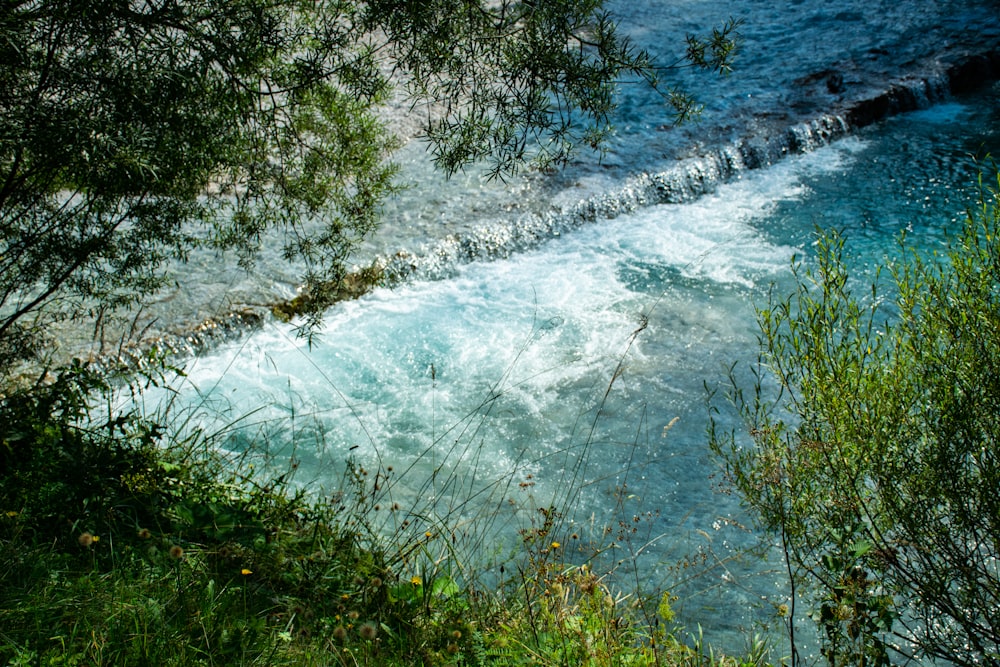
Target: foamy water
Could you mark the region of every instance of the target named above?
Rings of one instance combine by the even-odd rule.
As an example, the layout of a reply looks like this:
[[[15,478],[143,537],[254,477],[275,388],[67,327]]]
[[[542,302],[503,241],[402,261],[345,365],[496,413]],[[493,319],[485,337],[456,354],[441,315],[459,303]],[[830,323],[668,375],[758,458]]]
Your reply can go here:
[[[650,206],[576,231],[504,260],[459,265],[449,279],[415,280],[333,308],[311,350],[290,325],[273,323],[245,340],[190,361],[175,409],[195,412],[200,427],[229,433],[224,445],[235,450],[264,444],[277,464],[292,457],[300,463],[295,480],[316,494],[338,489],[349,457],[368,470],[394,470],[382,502],[402,508],[384,519],[392,530],[408,515],[451,517],[475,533],[477,518],[509,511],[489,525],[491,538],[510,541],[531,516],[527,508],[555,504],[568,514],[567,530],[586,534],[621,517],[653,513],[642,526],[658,540],[636,562],[650,584],[685,593],[684,619],[702,624],[719,642],[737,649],[744,629],[773,613],[765,598],[781,601],[780,577],[731,559],[756,538],[729,523],[743,520],[736,499],[715,492],[706,445],[706,387],[722,387],[730,364],[755,358],[754,308],[772,284],[787,290],[791,256],[809,254],[813,224],[850,227],[859,268],[885,256],[896,233],[916,224],[933,244],[939,229],[962,212],[973,167],[958,147],[935,149],[927,136],[954,127],[961,118],[978,128],[983,119],[956,103],[742,176],[691,203]],[[692,579],[681,578],[674,565],[699,549],[719,560]],[[885,153],[887,146],[914,131],[908,155]],[[584,560],[592,555],[590,543],[566,558]],[[940,170],[958,180],[949,183],[935,175]],[[734,422],[723,405],[722,423]]]

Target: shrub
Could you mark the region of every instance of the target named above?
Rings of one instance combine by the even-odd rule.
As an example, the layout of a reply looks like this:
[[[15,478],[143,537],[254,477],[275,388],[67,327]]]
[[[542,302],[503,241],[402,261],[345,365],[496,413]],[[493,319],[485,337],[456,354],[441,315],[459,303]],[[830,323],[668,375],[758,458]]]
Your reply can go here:
[[[752,392],[745,394],[736,381],[732,396],[747,420],[751,442],[745,448],[733,433],[712,432],[713,449],[724,459],[731,481],[764,527],[779,537],[792,583],[792,611],[798,597],[811,602],[824,654],[829,663],[887,664],[893,655],[939,658],[958,665],[1000,664],[1000,449],[1000,202],[997,189],[981,188],[981,199],[944,256],[923,257],[905,246],[902,260],[889,266],[896,300],[886,303],[878,283],[859,298],[844,262],[844,239],[835,233],[822,235],[814,269],[796,265],[797,289],[788,299],[774,299],[758,313],[762,350]],[[794,617],[789,622],[794,650]]]

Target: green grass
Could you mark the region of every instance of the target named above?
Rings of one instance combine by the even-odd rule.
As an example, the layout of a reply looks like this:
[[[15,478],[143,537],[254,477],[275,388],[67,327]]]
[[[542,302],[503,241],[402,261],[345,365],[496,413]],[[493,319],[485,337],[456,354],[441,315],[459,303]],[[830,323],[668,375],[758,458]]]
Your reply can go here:
[[[226,458],[206,434],[108,408],[116,382],[78,366],[62,370],[52,380],[9,393],[0,404],[0,664],[19,665],[656,665],[761,664],[765,653],[743,661],[716,656],[673,624],[669,595],[645,601],[612,588],[607,577],[584,566],[568,564],[557,510],[541,510],[499,572],[469,561],[445,519],[389,534],[378,530],[372,499],[384,471],[373,474],[349,464],[340,491],[322,498],[309,497],[291,483],[293,471],[258,473],[245,458]],[[498,547],[482,539],[483,530],[473,543],[484,559]]]

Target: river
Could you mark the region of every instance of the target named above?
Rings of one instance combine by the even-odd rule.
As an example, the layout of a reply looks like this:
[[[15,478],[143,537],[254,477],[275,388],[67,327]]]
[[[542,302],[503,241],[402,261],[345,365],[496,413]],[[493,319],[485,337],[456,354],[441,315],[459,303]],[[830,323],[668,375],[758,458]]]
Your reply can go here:
[[[538,521],[537,509],[555,506],[562,514],[559,537],[566,562],[591,562],[613,571],[620,585],[675,591],[681,620],[726,650],[738,650],[756,624],[773,622],[787,589],[779,568],[741,553],[758,541],[736,499],[718,490],[717,465],[707,454],[707,394],[724,388],[733,363],[738,377],[757,355],[754,305],[790,289],[792,256],[808,258],[817,228],[845,230],[859,285],[894,252],[900,232],[924,249],[939,248],[973,199],[979,158],[1000,150],[1000,88],[990,83],[969,94],[951,95],[945,69],[962,56],[1000,44],[996,2],[758,1],[723,3],[692,1],[613,3],[633,37],[669,62],[686,32],[703,32],[733,16],[744,19],[740,59],[734,74],[721,80],[682,73],[706,105],[699,123],[673,128],[662,102],[637,85],[624,83],[617,137],[602,160],[584,154],[558,174],[525,174],[503,183],[485,180],[474,170],[448,181],[430,171],[422,145],[411,142],[397,155],[408,190],[387,205],[383,229],[364,247],[358,266],[380,257],[393,284],[332,308],[312,345],[295,335],[294,325],[274,321],[189,359],[177,392],[147,393],[147,410],[169,404],[193,426],[221,433],[220,447],[265,464],[297,463],[295,481],[317,495],[341,490],[346,460],[388,479],[368,500],[383,531],[397,535],[443,532],[488,563],[518,551],[517,530]],[[152,310],[168,324],[293,294],[294,273],[266,255],[254,276],[219,268],[217,257],[194,257],[184,269],[185,282]],[[896,85],[913,111],[861,119],[857,101],[876,98]],[[722,425],[737,425],[724,401],[717,400]]]

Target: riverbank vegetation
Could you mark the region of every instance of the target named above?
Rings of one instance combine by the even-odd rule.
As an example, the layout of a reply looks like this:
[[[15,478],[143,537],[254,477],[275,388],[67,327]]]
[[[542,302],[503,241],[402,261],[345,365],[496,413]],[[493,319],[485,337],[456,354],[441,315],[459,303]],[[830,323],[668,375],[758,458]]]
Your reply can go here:
[[[824,231],[815,258],[796,264],[798,290],[789,296],[776,295],[759,312],[762,346],[755,384],[748,388],[734,382],[732,396],[749,425],[750,443],[736,433],[713,432],[713,448],[725,460],[730,479],[765,529],[777,539],[787,565],[793,605],[787,620],[794,665],[803,659],[796,652],[795,622],[807,615],[818,627],[822,655],[829,664],[887,665],[918,659],[940,660],[952,665],[1000,665],[1000,321],[1000,180],[980,184],[980,201],[941,255],[919,256],[903,243],[899,255],[869,289],[845,268],[849,239]]]
[[[48,364],[51,326],[84,318],[101,328],[115,313],[139,306],[171,280],[165,266],[198,250],[225,251],[250,268],[263,244],[276,240],[303,272],[304,293],[283,314],[313,328],[329,303],[362,288],[346,271],[351,251],[377,222],[380,202],[393,191],[391,155],[397,139],[380,118],[396,84],[423,114],[423,134],[445,173],[484,160],[498,177],[530,163],[541,170],[561,163],[579,146],[599,148],[609,134],[615,84],[624,73],[661,88],[664,71],[619,34],[600,2],[301,2],[241,0],[234,2],[109,3],[104,1],[7,3],[0,11],[0,532],[0,660],[11,665],[135,664],[456,665],[755,665],[782,661],[758,642],[739,659],[719,655],[674,622],[669,592],[623,591],[585,559],[569,559],[556,508],[544,508],[523,529],[515,551],[494,569],[460,558],[445,517],[387,538],[364,501],[386,474],[348,464],[341,488],[313,494],[295,484],[295,462],[278,470],[229,449],[180,415],[144,415],[121,395],[164,383],[173,371],[155,353],[126,369]],[[816,259],[799,266],[799,291],[760,310],[763,348],[755,387],[732,392],[750,427],[750,443],[736,432],[712,434],[734,486],[778,544],[788,568],[790,662],[800,662],[796,629],[805,607],[818,627],[822,658],[830,664],[884,665],[922,657],[971,666],[1000,664],[1000,466],[1000,250],[997,190],[987,189],[945,258],[902,257],[889,267],[894,292],[858,290],[842,263],[843,239],[825,235]],[[732,22],[706,39],[688,40],[688,63],[709,70],[728,70],[734,47]],[[691,98],[667,86],[663,99],[680,118],[695,109]]]
[[[175,423],[113,408],[124,381],[77,365],[33,386],[8,394],[0,404],[0,660],[9,665],[104,664],[213,665],[734,665],[747,663],[718,655],[674,624],[669,594],[645,599],[617,588],[583,561],[566,557],[572,536],[560,534],[555,510],[547,510],[521,532],[520,546],[492,573],[459,559],[447,517],[391,539],[374,528],[371,498],[386,474],[349,465],[341,488],[318,498],[294,485],[294,463],[281,473],[257,472],[245,456],[227,456],[217,437],[192,429],[181,436]],[[160,382],[162,376],[148,372],[146,382]]]
[[[262,247],[274,245],[302,277],[302,293],[284,312],[310,332],[330,303],[359,289],[347,269],[352,252],[378,222],[381,202],[394,191],[392,152],[402,138],[421,135],[444,173],[485,162],[493,176],[558,166],[580,147],[599,150],[610,133],[616,85],[625,74],[661,92],[669,115],[682,119],[696,111],[694,100],[668,83],[669,73],[621,34],[600,0],[535,2],[273,1],[130,3],[48,1],[5,4],[0,11],[0,495],[0,660],[7,664],[584,664],[705,662],[702,652],[678,642],[667,599],[638,607],[589,569],[564,564],[558,538],[545,523],[525,530],[523,548],[501,585],[431,548],[449,540],[446,530],[390,540],[371,526],[369,510],[354,502],[373,481],[354,469],[334,496],[309,495],[291,482],[295,469],[258,471],[177,415],[144,416],[113,398],[165,380],[164,359],[132,355],[128,369],[53,361],[58,326],[87,326],[121,346],[144,303],[173,281],[169,269],[195,252],[220,252],[250,270]],[[734,52],[734,22],[703,39],[690,37],[679,60],[704,70],[727,71]],[[390,126],[385,110],[408,109],[409,128]]]
[[[1000,331],[1000,187],[982,187],[982,199],[942,256],[915,256],[905,246],[874,288],[847,274],[842,257],[850,241],[825,232],[816,257],[798,265],[798,291],[761,309],[762,353],[751,394],[734,383],[733,396],[750,425],[748,443],[739,432],[713,432],[712,445],[726,463],[730,481],[785,557],[791,595],[779,613],[789,633],[787,659],[776,656],[767,643],[752,643],[740,659],[717,655],[696,635],[674,625],[670,594],[623,590],[585,559],[569,558],[556,507],[544,510],[522,530],[518,547],[496,569],[460,558],[447,518],[389,538],[374,527],[372,496],[386,473],[349,464],[340,488],[319,498],[296,486],[294,460],[282,471],[259,466],[190,424],[121,409],[121,391],[162,383],[170,368],[151,357],[140,374],[131,367],[120,376],[75,364],[7,393],[0,402],[0,655],[7,664],[97,664],[756,665],[804,662],[803,623],[816,624],[820,659],[830,664],[886,665],[920,658],[967,665],[996,664],[1000,644],[998,554],[997,380]]]

